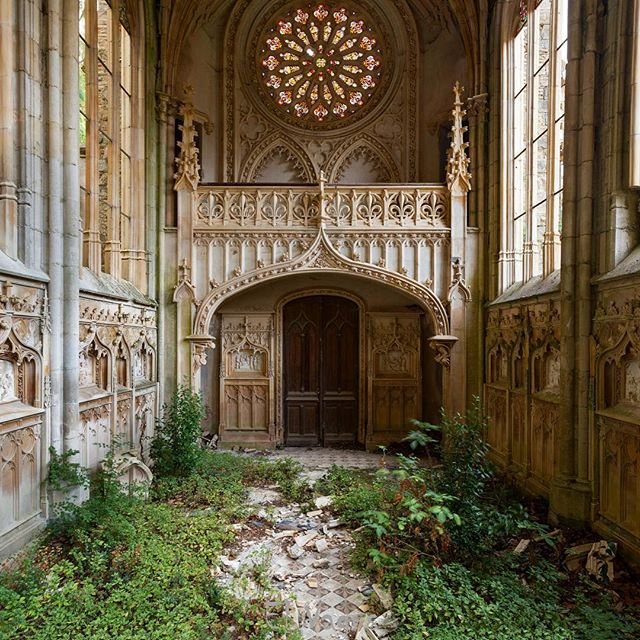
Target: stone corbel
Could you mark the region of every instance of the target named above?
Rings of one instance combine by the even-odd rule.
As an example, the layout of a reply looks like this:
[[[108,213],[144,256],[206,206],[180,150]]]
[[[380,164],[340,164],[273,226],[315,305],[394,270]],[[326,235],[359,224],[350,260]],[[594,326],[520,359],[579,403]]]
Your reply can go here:
[[[208,335],[192,335],[185,338],[191,345],[192,378],[194,378],[199,372],[201,368],[207,364],[208,351],[215,349],[215,337]]]
[[[457,337],[449,335],[436,335],[429,338],[427,341],[431,350],[435,353],[435,361],[446,368],[449,368],[451,364],[451,350],[458,340]]]
[[[472,96],[467,99],[467,112],[470,117],[474,117],[485,120],[489,112],[488,101],[488,93],[483,93]]]

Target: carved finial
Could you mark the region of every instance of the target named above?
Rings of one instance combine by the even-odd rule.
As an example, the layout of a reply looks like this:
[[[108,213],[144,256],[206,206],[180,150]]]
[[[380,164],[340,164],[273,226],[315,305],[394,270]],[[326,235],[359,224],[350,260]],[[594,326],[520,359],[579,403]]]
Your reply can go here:
[[[179,283],[184,283],[182,282],[190,281],[191,269],[187,262],[186,258],[183,258],[182,262],[180,263],[178,268],[179,274]]]
[[[194,108],[191,101],[193,97],[193,87],[189,85],[184,87],[185,101],[179,110],[183,118],[183,124],[179,126],[181,133],[181,141],[177,142],[180,149],[180,155],[176,160],[177,170],[174,175],[175,183],[174,188],[176,191],[183,190],[190,190],[195,191],[198,186],[200,178],[200,168],[196,141],[197,133],[193,123]]]
[[[472,300],[471,292],[465,281],[464,274],[464,266],[460,259],[461,258],[454,258],[451,264],[452,270],[451,283],[448,291],[447,300],[451,302],[456,292],[460,293],[464,301],[468,302]]]
[[[471,174],[469,170],[470,160],[467,155],[468,142],[465,142],[464,137],[467,127],[463,126],[463,120],[466,114],[462,98],[465,89],[457,81],[453,87],[454,97],[454,107],[452,111],[452,123],[450,148],[448,153],[447,172],[447,183],[449,190],[453,193],[460,195],[466,194],[471,188]]]

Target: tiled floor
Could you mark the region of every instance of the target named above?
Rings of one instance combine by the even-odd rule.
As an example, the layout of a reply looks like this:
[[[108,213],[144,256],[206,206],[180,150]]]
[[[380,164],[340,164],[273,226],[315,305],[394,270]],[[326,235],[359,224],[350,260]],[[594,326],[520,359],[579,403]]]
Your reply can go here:
[[[244,561],[259,550],[270,555],[273,584],[281,591],[284,600],[295,611],[304,640],[353,640],[360,621],[367,609],[367,595],[371,589],[367,580],[356,575],[349,565],[349,552],[353,546],[352,536],[344,527],[322,528],[334,517],[326,508],[320,516],[308,517],[295,505],[268,507],[276,497],[272,491],[260,489],[250,492],[249,499],[262,509],[269,511],[274,526],[265,528],[263,537],[248,544],[235,560]],[[382,455],[359,451],[312,448],[288,448],[272,452],[260,452],[245,454],[272,457],[291,457],[303,464],[305,476],[312,481],[321,476],[334,464],[352,468],[373,469],[381,466]],[[307,544],[301,557],[296,559],[290,557],[288,549],[294,542],[294,537],[283,533],[277,527],[278,521],[285,520],[290,523],[298,524],[308,531],[318,531],[318,539],[323,539],[328,545],[325,550],[317,552],[314,540]]]

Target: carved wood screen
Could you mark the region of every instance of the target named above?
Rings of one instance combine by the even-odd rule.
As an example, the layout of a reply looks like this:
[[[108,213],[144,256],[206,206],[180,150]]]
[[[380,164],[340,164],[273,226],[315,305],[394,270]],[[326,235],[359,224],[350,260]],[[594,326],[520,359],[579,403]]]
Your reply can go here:
[[[420,352],[420,313],[369,313],[369,361],[368,392],[369,400],[367,445],[400,441],[410,429],[410,419],[421,417],[422,395],[422,382]]]
[[[274,436],[273,408],[274,404],[273,371],[273,318],[271,314],[222,314],[221,340],[222,346],[220,379],[221,385],[221,418],[219,432],[226,442],[271,442]]]

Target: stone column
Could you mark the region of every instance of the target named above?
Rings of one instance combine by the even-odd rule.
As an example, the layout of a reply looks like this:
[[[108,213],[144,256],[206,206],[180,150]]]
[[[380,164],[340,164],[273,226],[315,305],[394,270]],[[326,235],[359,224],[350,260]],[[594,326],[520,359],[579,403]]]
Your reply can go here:
[[[50,0],[48,11],[48,40],[47,63],[48,89],[47,99],[48,183],[48,241],[49,259],[48,270],[50,279],[48,290],[51,331],[49,373],[51,380],[51,405],[50,409],[51,443],[58,452],[62,452],[63,398],[63,349],[64,275],[63,271],[64,255],[62,168],[63,150],[61,42],[61,18],[62,0]]]
[[[0,248],[12,258],[18,258],[18,211],[15,157],[16,134],[15,108],[15,55],[14,50],[15,29],[14,0],[0,0]]]
[[[565,151],[565,177],[563,201],[561,300],[561,361],[562,403],[556,443],[555,475],[550,492],[550,505],[552,513],[559,518],[578,523],[589,520],[591,494],[588,473],[590,409],[590,340],[592,311],[591,284],[593,193],[595,128],[595,79],[597,60],[596,37],[597,0],[587,0],[581,3],[569,3],[569,59],[567,69]]]
[[[64,392],[63,417],[64,423],[64,450],[79,450],[81,445],[79,416],[79,305],[80,235],[79,169],[79,148],[78,125],[79,117],[78,0],[62,0],[62,73],[63,99],[62,109],[63,131],[63,164],[62,168],[64,215],[64,327],[63,368]]]

